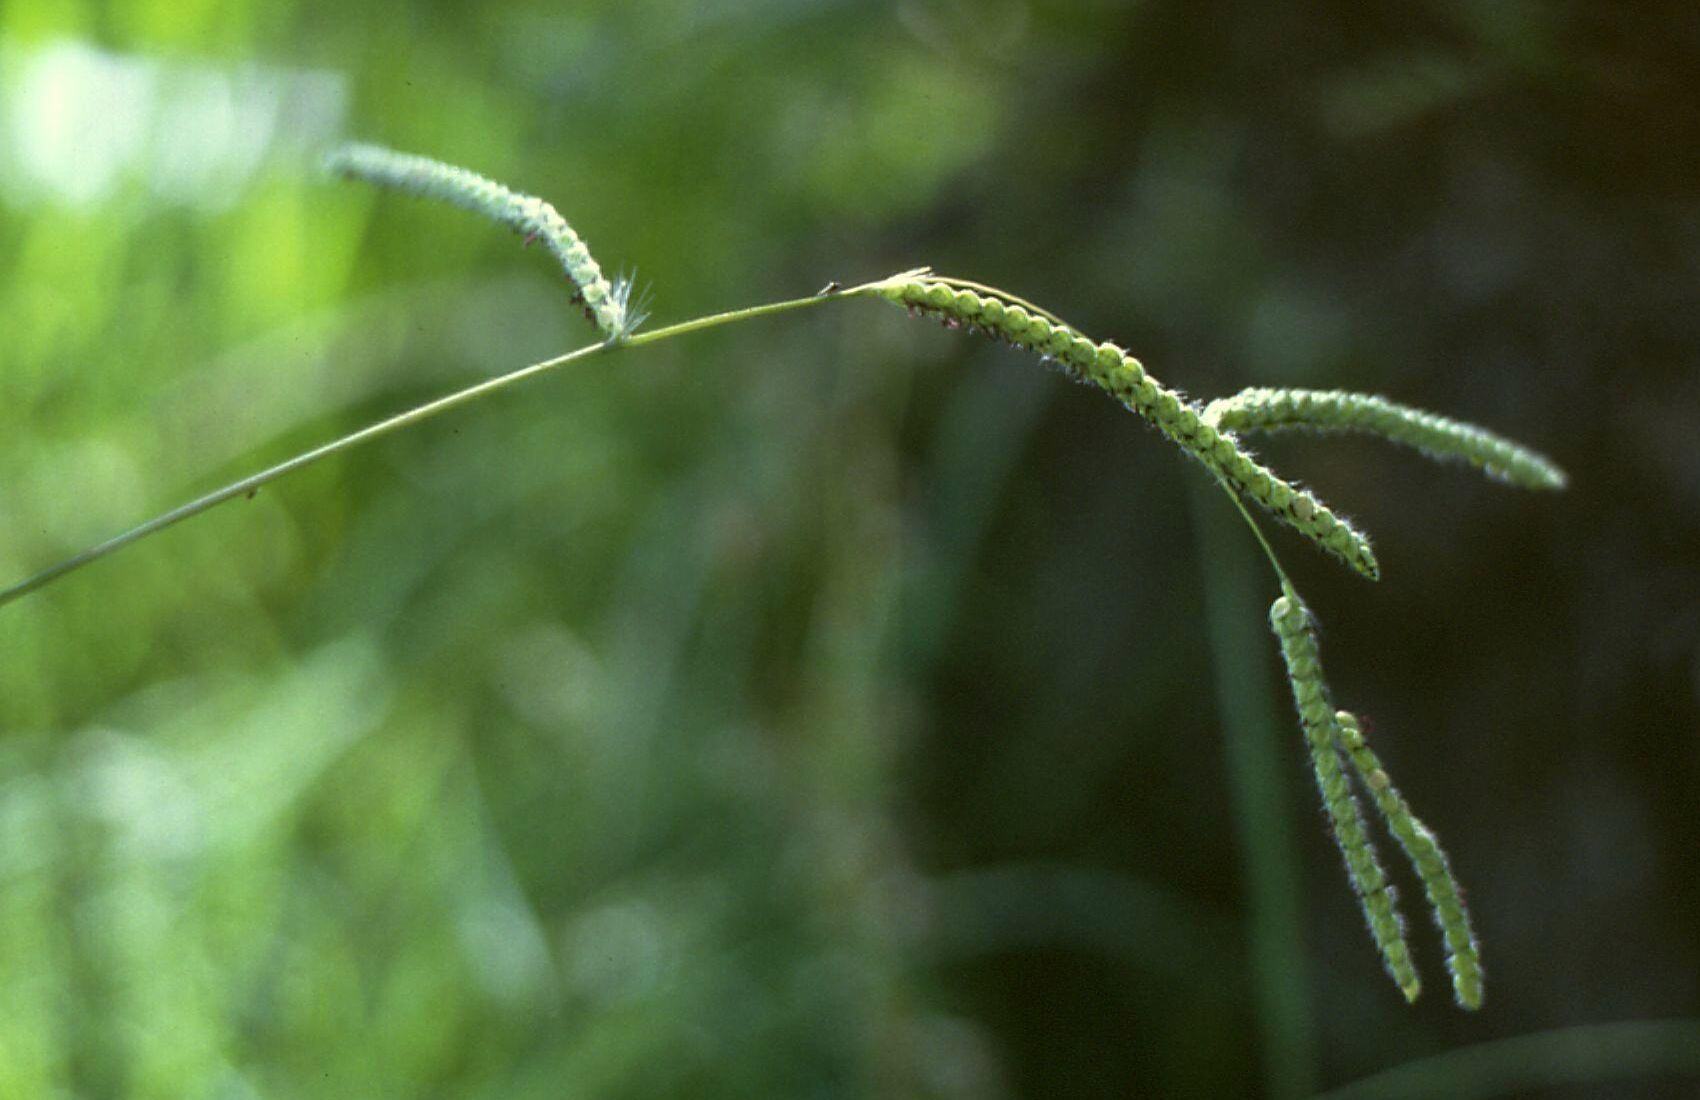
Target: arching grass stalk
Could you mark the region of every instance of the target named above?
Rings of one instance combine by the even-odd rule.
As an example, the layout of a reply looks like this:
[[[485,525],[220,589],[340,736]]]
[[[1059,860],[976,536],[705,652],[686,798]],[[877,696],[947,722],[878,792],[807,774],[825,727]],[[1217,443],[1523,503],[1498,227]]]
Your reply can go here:
[[[760,305],[699,318],[626,338],[622,343],[597,343],[479,382],[348,434],[231,483],[159,515],[123,533],[92,546],[24,580],[0,590],[0,607],[128,546],[234,498],[245,496],[276,480],[335,455],[425,421],[539,375],[624,348],[634,348],[707,329],[807,307],[859,292],[859,288]]]
[[[0,591],[0,607],[151,535],[329,457],[419,423],[551,370],[623,349],[634,349],[701,331],[850,298],[876,296],[899,302],[919,289],[934,298],[952,283],[980,286],[933,276],[928,268],[919,268],[850,288],[830,288],[813,295],[722,312],[583,347],[458,390],[314,448],[185,503]],[[976,298],[973,325],[991,324],[991,315],[1001,315],[999,336],[1019,346],[1079,350],[1083,344],[1093,347],[1096,374],[1111,379],[1103,386],[1123,399],[1220,476],[1244,486],[1330,552],[1356,564],[1360,571],[1375,577],[1379,572],[1367,543],[1306,492],[1295,489],[1247,457],[1223,470],[1224,460],[1206,456],[1245,454],[1232,440],[1203,425],[1191,403],[1153,382],[1134,359],[1110,345],[1095,346],[1059,321],[1042,329],[1024,321],[1028,316],[1053,317],[1045,311],[1015,305],[1004,311],[1001,302],[1020,303],[1020,298],[983,287],[985,299]]]
[[[1366,538],[1312,495],[1257,463],[1232,433],[1233,428],[1272,429],[1295,425],[1376,432],[1439,457],[1461,457],[1515,483],[1544,488],[1561,488],[1565,475],[1545,459],[1481,429],[1362,395],[1254,390],[1204,408],[1153,379],[1137,360],[1114,344],[1094,342],[1052,313],[1001,290],[919,268],[845,290],[832,285],[817,294],[697,318],[640,334],[627,300],[629,285],[608,283],[580,239],[550,205],[462,169],[370,146],[348,146],[332,155],[328,164],[344,175],[454,203],[547,242],[579,290],[579,297],[606,340],[471,385],[321,445],[174,508],[1,591],[2,606],[151,535],[324,459],[424,421],[562,366],[714,328],[850,298],[876,297],[1040,354],[1077,379],[1097,386],[1124,404],[1208,470],[1244,518],[1274,569],[1282,591],[1272,611],[1323,801],[1374,939],[1392,976],[1409,999],[1419,990],[1390,887],[1375,855],[1345,763],[1349,763],[1417,870],[1444,936],[1458,1001],[1471,1009],[1480,1004],[1482,971],[1461,893],[1437,841],[1411,813],[1366,743],[1354,716],[1331,709],[1307,610],[1244,501],[1251,500],[1363,575],[1377,579],[1380,568]]]

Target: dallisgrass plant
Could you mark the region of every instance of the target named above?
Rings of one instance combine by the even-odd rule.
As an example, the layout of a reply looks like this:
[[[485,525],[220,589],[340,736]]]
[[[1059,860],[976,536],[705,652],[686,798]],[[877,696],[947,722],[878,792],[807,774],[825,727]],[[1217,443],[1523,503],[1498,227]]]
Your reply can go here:
[[[476,173],[427,158],[362,144],[350,144],[335,150],[325,158],[325,168],[335,174],[450,203],[504,224],[523,236],[527,245],[540,239],[559,262],[576,288],[573,301],[583,307],[586,317],[612,341],[629,335],[644,319],[643,311],[630,308],[631,280],[623,278],[610,284],[583,241],[552,205],[536,197],[519,194]]]
[[[1365,793],[1412,864],[1443,939],[1457,1004],[1479,1008],[1483,987],[1479,951],[1461,889],[1440,846],[1397,791],[1352,712],[1335,710],[1319,659],[1313,618],[1245,503],[1261,508],[1364,577],[1379,579],[1379,566],[1366,536],[1313,495],[1258,463],[1236,434],[1297,428],[1368,433],[1416,448],[1432,458],[1464,460],[1513,485],[1552,491],[1565,487],[1565,474],[1543,456],[1483,429],[1364,394],[1256,388],[1202,406],[1156,380],[1135,357],[1111,342],[1095,342],[1052,313],[1005,291],[919,268],[846,289],[833,284],[813,295],[715,314],[639,333],[645,314],[630,303],[631,280],[608,280],[582,240],[551,205],[458,167],[370,145],[348,145],[328,155],[325,168],[336,175],[443,201],[483,215],[547,246],[574,286],[573,299],[602,334],[601,341],[470,386],[354,432],[204,495],[0,591],[0,605],[7,604],[123,547],[308,465],[568,364],[755,318],[849,299],[874,298],[1037,354],[1070,376],[1106,391],[1199,463],[1230,498],[1262,547],[1281,587],[1271,613],[1324,808],[1371,936],[1388,972],[1407,999],[1415,1000],[1421,988],[1394,890],[1377,856],[1359,795]]]

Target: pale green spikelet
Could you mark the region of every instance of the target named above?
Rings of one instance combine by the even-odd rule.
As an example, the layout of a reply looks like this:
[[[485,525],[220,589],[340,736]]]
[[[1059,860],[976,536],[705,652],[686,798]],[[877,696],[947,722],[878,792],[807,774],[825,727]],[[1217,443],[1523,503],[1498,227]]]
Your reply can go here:
[[[587,316],[611,340],[621,340],[635,330],[644,318],[641,311],[630,309],[631,282],[623,278],[610,283],[582,240],[552,205],[537,197],[521,194],[478,174],[424,157],[366,144],[349,144],[332,151],[325,159],[326,168],[336,174],[450,203],[501,223],[527,239],[541,240],[562,266],[576,288],[575,301],[581,303]]]
[[[1251,457],[1233,438],[1206,421],[1197,405],[1151,376],[1137,359],[1112,343],[1095,343],[1051,313],[992,288],[934,275],[922,268],[862,288],[910,310],[940,317],[948,326],[977,330],[1019,347],[1039,352],[1076,378],[1097,385],[1149,422],[1243,496],[1251,499],[1365,576],[1379,579],[1379,566],[1367,538],[1306,490],[1285,481]]]
[[[1556,490],[1565,488],[1568,476],[1552,461],[1532,450],[1482,428],[1371,395],[1344,392],[1291,389],[1250,388],[1230,397],[1216,400],[1205,408],[1204,419],[1222,431],[1271,431],[1300,428],[1322,431],[1348,431],[1372,434],[1414,448],[1434,459],[1460,459],[1503,481],[1526,488]]]
[[[1458,1003],[1468,1009],[1479,1009],[1483,998],[1483,976],[1479,948],[1461,890],[1445,854],[1432,832],[1415,816],[1364,739],[1358,717],[1344,710],[1335,715],[1335,728],[1341,744],[1421,880],[1446,945],[1448,965]]]
[[[1421,986],[1404,933],[1404,925],[1396,905],[1396,897],[1369,837],[1363,811],[1341,762],[1341,751],[1334,728],[1334,711],[1330,703],[1308,611],[1291,586],[1284,586],[1284,594],[1271,605],[1270,620],[1281,645],[1282,653],[1305,734],[1319,790],[1367,924],[1388,972],[1409,1002],[1417,999]]]

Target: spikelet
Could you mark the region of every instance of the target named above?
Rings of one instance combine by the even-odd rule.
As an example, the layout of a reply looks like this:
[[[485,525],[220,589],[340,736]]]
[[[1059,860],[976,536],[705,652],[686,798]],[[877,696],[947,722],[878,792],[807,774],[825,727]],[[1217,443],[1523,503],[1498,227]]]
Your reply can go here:
[[[586,315],[612,342],[622,339],[636,329],[644,317],[629,307],[630,281],[622,278],[610,284],[583,241],[550,204],[536,197],[520,194],[478,174],[427,158],[366,144],[348,144],[333,151],[325,158],[325,167],[334,174],[446,202],[497,221],[530,241],[539,239],[557,259],[577,289],[575,300],[583,305]]]
[[[1223,432],[1304,428],[1320,431],[1352,431],[1373,434],[1416,449],[1434,459],[1460,459],[1505,482],[1531,489],[1560,490],[1567,484],[1567,476],[1557,465],[1538,453],[1484,429],[1375,396],[1337,391],[1253,388],[1213,402],[1205,408],[1204,419]]]
[[[1271,624],[1281,644],[1282,652],[1309,749],[1315,776],[1332,828],[1370,931],[1389,973],[1409,1002],[1416,999],[1421,989],[1405,936],[1403,921],[1396,907],[1396,897],[1369,838],[1363,811],[1340,760],[1342,752],[1334,727],[1334,711],[1330,704],[1308,611],[1294,590],[1286,586],[1270,609]]]
[[[1079,380],[1095,384],[1136,412],[1244,497],[1252,500],[1366,577],[1379,579],[1379,567],[1367,538],[1310,493],[1282,479],[1248,455],[1233,438],[1206,421],[1197,405],[1152,377],[1134,357],[1112,343],[1095,343],[1047,311],[991,288],[937,276],[921,268],[860,288],[913,311],[938,316],[949,326],[982,331],[999,340],[1040,353]]]
[[[1335,728],[1341,744],[1423,884],[1447,950],[1447,963],[1458,1003],[1468,1009],[1480,1008],[1483,997],[1483,976],[1478,945],[1460,887],[1434,834],[1415,816],[1364,739],[1358,717],[1344,710],[1335,714]]]

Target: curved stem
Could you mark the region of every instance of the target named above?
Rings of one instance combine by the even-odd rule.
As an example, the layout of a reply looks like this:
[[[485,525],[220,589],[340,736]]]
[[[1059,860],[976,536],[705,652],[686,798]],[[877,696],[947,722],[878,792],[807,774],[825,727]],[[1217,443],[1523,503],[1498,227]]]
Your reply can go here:
[[[480,382],[361,429],[234,482],[155,517],[123,533],[95,545],[0,592],[0,607],[50,584],[64,576],[177,523],[333,455],[423,421],[521,381],[570,363],[622,348],[634,348],[733,323],[808,308],[827,302],[876,293],[890,279],[701,317],[619,339],[595,344]],[[1263,534],[1231,486],[1221,484],[1255,534],[1284,585],[1287,579]],[[950,280],[964,286],[981,286],[962,280]],[[1000,291],[994,292],[1013,301],[1021,301]]]
[[[1217,484],[1227,495],[1252,531],[1282,585],[1283,590],[1289,592],[1293,591],[1291,583],[1266,537],[1239,495],[1228,483],[1218,477]]]
[[[0,591],[0,606],[10,603],[108,555],[236,497],[244,496],[275,480],[334,455],[444,413],[519,382],[571,363],[623,348],[636,347],[732,323],[808,307],[861,294],[875,283],[862,286],[735,310],[699,318],[626,338],[594,344],[471,385],[356,431],[229,484],[157,516],[125,532],[97,544],[53,566]]]
[[[723,312],[636,334],[617,342],[610,341],[602,347],[637,347],[715,327],[737,322],[814,306],[825,302],[865,294],[874,283],[848,289],[831,291],[809,296]]]
[[[1261,647],[1248,624],[1257,621],[1259,604],[1243,552],[1233,549],[1221,525],[1203,505],[1202,487],[1192,496],[1205,573],[1205,602],[1218,709],[1224,732],[1224,752],[1248,895],[1248,931],[1265,1087],[1272,1097],[1297,1098],[1315,1090],[1315,1030],[1307,990],[1301,879],[1291,794],[1279,779],[1281,764],[1275,732],[1280,726],[1277,690],[1261,661],[1252,657]],[[1278,557],[1240,495],[1220,477],[1214,478],[1251,530],[1286,593],[1295,591]]]

